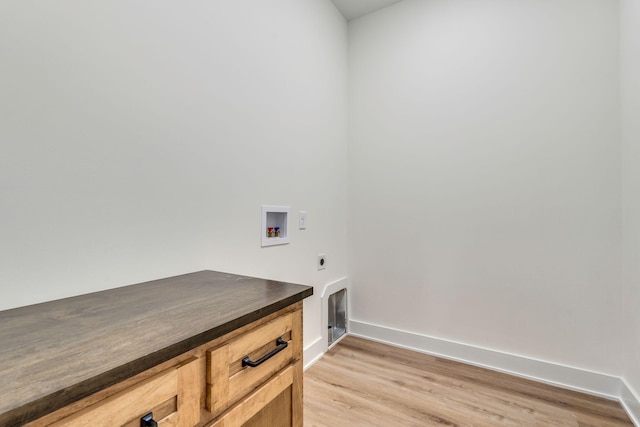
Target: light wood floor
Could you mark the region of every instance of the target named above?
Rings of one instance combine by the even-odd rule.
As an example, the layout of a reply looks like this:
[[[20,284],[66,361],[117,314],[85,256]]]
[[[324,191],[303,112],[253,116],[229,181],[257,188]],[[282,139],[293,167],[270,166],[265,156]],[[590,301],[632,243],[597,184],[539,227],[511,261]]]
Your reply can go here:
[[[304,373],[304,427],[329,426],[333,427],[374,426],[388,427],[405,426],[575,426],[585,427],[633,426],[619,403],[443,359],[348,336],[335,346],[319,361]]]

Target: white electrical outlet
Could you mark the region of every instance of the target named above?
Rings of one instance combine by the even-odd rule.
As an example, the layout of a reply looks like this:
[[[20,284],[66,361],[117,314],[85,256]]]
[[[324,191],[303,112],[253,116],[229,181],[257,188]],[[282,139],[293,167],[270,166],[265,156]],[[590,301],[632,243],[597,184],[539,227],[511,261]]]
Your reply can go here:
[[[317,268],[318,270],[322,270],[326,268],[327,261],[326,256],[326,254],[320,254],[318,255],[317,264]]]
[[[306,218],[307,212],[305,211],[299,211],[299,229],[306,229]]]

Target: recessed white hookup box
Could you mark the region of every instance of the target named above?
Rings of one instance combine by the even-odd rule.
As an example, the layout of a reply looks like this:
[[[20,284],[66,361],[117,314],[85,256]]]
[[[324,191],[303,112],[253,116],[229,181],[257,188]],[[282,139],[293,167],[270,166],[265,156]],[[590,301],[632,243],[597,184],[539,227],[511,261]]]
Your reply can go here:
[[[261,233],[262,235],[261,242],[261,247],[285,244],[289,244],[288,225],[290,206],[280,206],[262,205],[262,227]]]

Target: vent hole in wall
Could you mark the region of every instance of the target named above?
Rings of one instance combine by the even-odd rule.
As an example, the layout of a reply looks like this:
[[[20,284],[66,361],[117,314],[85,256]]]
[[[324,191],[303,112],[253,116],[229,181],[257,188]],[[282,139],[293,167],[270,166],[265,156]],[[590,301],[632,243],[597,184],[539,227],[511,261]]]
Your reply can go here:
[[[328,344],[330,345],[335,342],[347,332],[347,293],[345,288],[330,295],[328,299]]]

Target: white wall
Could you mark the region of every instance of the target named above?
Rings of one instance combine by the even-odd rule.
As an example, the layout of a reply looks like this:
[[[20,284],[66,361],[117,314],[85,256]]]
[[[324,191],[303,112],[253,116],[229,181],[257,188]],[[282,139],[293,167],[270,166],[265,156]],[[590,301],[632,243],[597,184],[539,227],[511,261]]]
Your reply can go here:
[[[0,4],[0,151],[0,292],[0,310],[12,307],[204,269],[212,269],[322,286],[346,274],[347,25],[330,0],[252,0],[175,2],[162,0],[91,2],[72,0],[57,2],[27,0]],[[293,228],[290,245],[260,249],[261,204],[285,204],[308,213],[308,229],[303,232]],[[305,301],[305,342],[321,337],[319,296]],[[331,263],[322,273],[315,270],[316,254],[326,252]]]
[[[621,213],[619,119],[618,5],[608,0],[523,1],[497,0],[407,0],[350,23],[350,142],[349,165],[350,193],[350,276],[352,287],[352,320],[373,324],[611,375],[621,374],[620,305]]]
[[[625,357],[624,380],[640,402],[640,225],[640,123],[638,119],[640,115],[640,2],[636,0],[622,0],[620,12],[621,36],[621,84],[622,130],[623,188],[623,203],[624,305]]]

